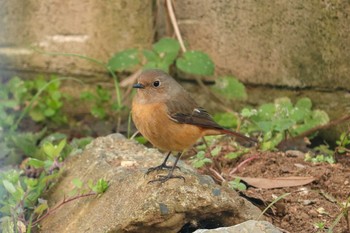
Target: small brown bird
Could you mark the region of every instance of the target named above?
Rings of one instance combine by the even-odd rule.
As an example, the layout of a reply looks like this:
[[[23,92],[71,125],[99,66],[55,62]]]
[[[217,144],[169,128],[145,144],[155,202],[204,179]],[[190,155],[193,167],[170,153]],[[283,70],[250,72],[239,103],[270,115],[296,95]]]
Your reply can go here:
[[[162,183],[173,178],[179,178],[184,179],[184,176],[174,176],[173,172],[180,157],[183,151],[191,147],[200,138],[204,136],[210,135],[229,134],[251,142],[257,142],[255,140],[233,131],[224,128],[216,123],[207,112],[207,111],[200,107],[185,89],[170,76],[166,73],[160,70],[147,70],[142,72],[138,78],[138,82],[132,86],[138,89],[132,103],[132,117],[136,127],[144,137],[150,141],[154,146],[162,150],[169,152],[161,165],[155,167],[149,168],[146,174],[156,170],[166,169],[170,169],[168,175],[162,176],[149,182],[154,182],[158,181]],[[165,165],[172,151],[178,152],[174,166]]]

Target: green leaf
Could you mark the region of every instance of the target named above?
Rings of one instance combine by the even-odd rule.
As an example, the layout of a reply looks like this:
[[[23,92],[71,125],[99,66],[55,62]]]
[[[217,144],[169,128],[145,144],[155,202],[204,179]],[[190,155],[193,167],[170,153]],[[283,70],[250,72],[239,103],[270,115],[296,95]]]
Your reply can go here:
[[[178,55],[180,48],[180,46],[177,40],[170,38],[163,38],[153,45],[153,50],[156,51],[162,62],[161,61],[162,65],[159,67],[168,68],[175,60],[175,59]]]
[[[230,113],[218,113],[213,116],[214,121],[218,123],[220,125],[226,128],[235,128],[237,125],[238,120],[236,116],[234,114]]]
[[[7,180],[3,180],[2,182],[5,188],[9,193],[14,194],[16,191],[16,189],[12,183]]]
[[[52,160],[59,157],[59,156],[66,144],[66,139],[64,139],[57,145],[53,145],[52,143],[48,142],[44,143],[43,148],[44,151],[47,156]]]
[[[103,106],[98,106],[96,105],[92,107],[91,110],[91,114],[95,117],[100,118],[98,119],[103,119],[105,118],[107,114]]]
[[[93,186],[92,190],[98,194],[102,194],[103,193],[108,189],[109,185],[107,181],[103,179],[99,179],[96,184],[97,185]]]
[[[88,91],[84,91],[80,93],[80,99],[85,100],[90,100],[90,101],[95,99],[96,97],[92,92]]]
[[[32,108],[29,112],[30,117],[35,121],[38,122],[45,120],[45,116],[41,110],[36,108]]]
[[[98,96],[101,101],[102,102],[106,102],[110,100],[111,99],[111,95],[109,91],[108,90],[103,88],[102,86],[98,85],[96,89],[97,96]]]
[[[239,178],[235,178],[235,180],[228,182],[228,183],[230,187],[231,188],[235,190],[244,191],[247,189],[246,185],[244,183],[243,184]]]
[[[276,109],[275,105],[271,103],[267,103],[260,106],[258,110],[258,118],[260,118],[260,120],[272,120],[273,115],[274,116]]]
[[[312,113],[312,118],[318,123],[316,124],[322,125],[327,124],[329,121],[329,117],[327,113],[325,111],[321,110],[314,110]]]
[[[54,115],[55,115],[56,111],[54,109],[48,108],[44,110],[44,114],[46,117],[50,117]]]
[[[146,58],[148,62],[144,65],[144,69],[160,69],[169,72],[169,66],[174,63],[175,59],[178,55],[180,47],[178,41],[174,39],[168,38],[163,38],[153,45],[153,51],[149,50],[143,50],[143,53]]]
[[[145,144],[149,141],[147,139],[142,136],[138,136],[134,138],[138,143],[143,144]]]
[[[299,99],[295,105],[296,108],[299,108],[305,110],[311,110],[312,106],[312,103],[310,99],[306,97]]]
[[[6,216],[5,216],[0,219],[1,224],[1,228],[0,229],[1,229],[3,233],[15,233],[15,225],[12,217]]]
[[[301,108],[297,108],[297,107],[293,109],[292,110],[290,114],[290,118],[294,120],[297,123],[302,123],[306,117],[310,114],[310,111],[306,109]]]
[[[144,69],[160,69],[166,72],[169,72],[169,66],[171,65],[165,62],[161,61],[159,62],[148,62],[148,63],[144,65]]]
[[[230,159],[235,159],[249,152],[249,149],[247,148],[243,149],[242,149],[235,152],[231,152],[225,155],[225,158]]]
[[[257,110],[253,109],[245,108],[243,108],[241,112],[241,116],[248,118],[253,116],[256,115],[257,115]]]
[[[214,64],[210,57],[206,54],[202,52],[198,51],[187,51],[181,57],[176,60],[176,66],[182,71],[191,74],[197,75],[210,76],[214,74]]]
[[[211,155],[215,157],[221,152],[222,147],[220,146],[215,147],[211,152]]]
[[[277,119],[273,122],[275,126],[274,129],[280,132],[284,131],[290,128],[294,125],[295,125],[295,121],[294,121],[290,119]]]
[[[264,132],[268,132],[273,130],[274,124],[273,122],[269,121],[258,121],[260,122],[256,122],[257,126]]]
[[[157,53],[155,51],[149,50],[143,50],[143,54],[146,58],[148,62],[155,62],[155,63],[160,61],[161,60]]]
[[[231,152],[227,154],[226,153],[225,158],[230,159],[235,159],[239,157],[240,155],[240,153],[236,152]]]
[[[154,44],[153,45],[153,50],[157,52],[159,54],[166,53],[170,53],[175,54],[175,58],[180,49],[180,46],[177,40],[176,39],[168,38],[163,38]]]
[[[197,168],[201,168],[202,167],[207,163],[212,163],[212,160],[208,158],[205,157],[205,152],[203,151],[199,151],[194,157],[192,161],[192,163],[193,167]]]
[[[48,209],[48,205],[47,202],[45,202],[40,204],[34,209],[34,213],[35,213],[40,216],[41,215],[45,212],[44,211]]]
[[[275,102],[276,108],[277,108],[281,107],[289,109],[292,109],[293,107],[293,105],[291,101],[288,97],[283,97],[275,99],[274,104]]]
[[[72,181],[72,182],[74,185],[76,187],[80,189],[83,187],[83,182],[78,178],[74,178]]]
[[[128,49],[117,53],[109,60],[107,66],[108,64],[109,69],[113,70],[114,71],[122,71],[127,70],[139,64],[140,62],[138,56],[138,50],[136,49]]]
[[[35,168],[43,168],[45,165],[44,161],[33,158],[29,158],[28,162],[27,160],[27,165],[32,166]]]
[[[223,76],[225,77],[220,77],[216,79],[215,83],[216,84],[211,87],[213,91],[224,97],[228,99],[244,100],[247,98],[247,94],[245,88],[245,86],[239,81],[235,78],[231,76]]]

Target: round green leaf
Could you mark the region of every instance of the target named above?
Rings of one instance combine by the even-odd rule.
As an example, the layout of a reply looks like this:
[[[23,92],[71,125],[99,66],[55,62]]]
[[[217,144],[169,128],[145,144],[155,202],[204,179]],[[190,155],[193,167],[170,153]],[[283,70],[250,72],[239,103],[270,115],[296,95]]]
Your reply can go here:
[[[214,74],[214,64],[210,57],[206,54],[202,52],[198,51],[188,51],[183,54],[183,56],[177,59],[176,64],[177,68],[178,68],[182,71],[191,74],[198,75],[209,76]]]
[[[138,56],[138,50],[136,49],[129,49],[122,51],[115,54],[108,62],[108,64],[107,64],[110,69],[114,71],[121,71],[126,70],[140,63]]]
[[[212,90],[220,95],[228,99],[246,100],[245,99],[247,98],[247,94],[245,88],[245,86],[239,81],[233,77],[229,76],[225,76],[223,77],[219,77],[216,81],[214,86],[212,86]]]
[[[158,43],[153,44],[153,50],[157,52],[158,54],[165,53],[178,53],[180,49],[180,46],[177,40],[170,38],[162,38],[162,39],[157,42]]]
[[[309,98],[305,97],[306,98],[302,98],[298,100],[295,106],[296,107],[302,109],[304,109],[311,110],[312,104],[311,100]]]

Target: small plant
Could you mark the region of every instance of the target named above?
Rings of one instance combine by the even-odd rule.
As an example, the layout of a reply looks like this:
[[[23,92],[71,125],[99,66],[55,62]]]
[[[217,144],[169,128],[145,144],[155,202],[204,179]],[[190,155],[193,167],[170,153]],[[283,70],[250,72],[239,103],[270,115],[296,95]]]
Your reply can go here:
[[[246,100],[247,98],[247,94],[245,88],[245,87],[239,80],[234,77],[230,76],[220,76],[222,77],[218,77],[215,81],[215,84],[211,88],[214,92],[215,93],[229,100],[233,99],[234,100]]]
[[[63,95],[60,90],[60,81],[54,76],[49,77],[52,80],[58,80],[49,84],[43,77],[44,76],[40,76],[33,80],[23,81],[26,89],[26,94],[22,97],[26,104],[33,100],[34,102],[29,111],[29,115],[35,122],[51,121],[55,123],[66,123],[68,118],[62,113],[63,99]],[[34,99],[35,94],[39,92],[39,90],[43,90],[41,94],[40,98]]]
[[[343,154],[350,153],[350,128],[347,132],[343,132],[340,136],[339,140],[336,141],[337,146],[335,150],[336,153],[339,154]]]
[[[204,151],[200,151],[193,157],[192,162],[192,166],[196,168],[200,168],[204,166],[206,164],[212,163],[212,160],[206,157],[205,158],[205,153]]]
[[[88,102],[93,104],[90,111],[93,116],[102,120],[106,118],[109,113],[107,110],[112,109],[116,109],[116,106],[113,107],[113,105],[111,102],[111,94],[109,90],[105,89],[99,85],[96,88],[95,93],[93,93],[89,91],[82,92],[80,95],[80,99],[87,101],[90,101]]]
[[[140,51],[136,49],[129,49],[118,52],[108,61],[108,65],[111,70],[121,71],[126,70],[132,70],[138,66],[148,69],[154,68],[157,69],[161,69],[168,72],[171,65],[175,64],[178,69],[186,73],[201,75],[213,75],[214,71],[214,64],[207,54],[199,51],[187,51],[180,55],[179,56],[180,46],[177,40],[169,38],[163,38],[152,45],[152,50],[146,49]]]
[[[334,151],[330,149],[328,145],[321,145],[314,148],[314,150],[316,152],[309,152],[305,154],[305,161],[311,162],[314,163],[319,163],[326,162],[332,164],[333,164],[336,162],[334,158]]]
[[[241,179],[237,178],[236,178],[232,181],[228,182],[229,187],[235,190],[241,191],[245,191],[247,188],[245,184],[241,182]]]
[[[316,222],[315,224],[314,222],[314,227],[319,231],[317,232],[322,232],[325,228],[325,222]]]
[[[312,110],[312,104],[309,98],[300,98],[294,106],[288,97],[281,98],[276,99],[274,103],[263,104],[257,109],[244,108],[241,113],[245,120],[241,127],[242,130],[248,132],[262,132],[263,135],[261,145],[261,150],[272,150],[288,135],[292,137],[299,135],[308,130],[320,125],[326,124],[329,120],[327,113],[321,110]]]
[[[349,218],[350,204],[350,197],[348,197],[348,199],[343,203],[338,203],[338,204],[340,207],[340,212],[335,219],[330,227],[329,226],[328,232],[331,233],[333,232],[333,230],[335,227],[341,220],[343,218],[345,219],[347,226],[347,231],[350,231],[350,222]]]
[[[82,193],[64,200],[56,207],[49,209],[46,201],[41,198],[42,194],[55,182],[60,175],[63,160],[69,152],[74,150],[67,145],[65,138],[53,145],[49,140],[53,141],[57,140],[58,136],[51,136],[43,140],[42,144],[36,151],[35,159],[32,157],[24,161],[21,166],[22,170],[11,170],[0,173],[0,216],[1,226],[0,230],[4,232],[16,232],[20,231],[25,232],[35,225],[45,217],[64,204],[82,197],[94,195],[99,195],[106,191],[108,184],[105,180],[101,179],[95,183],[88,181],[88,193]],[[80,147],[84,144],[85,140],[81,140],[74,143]]]
[[[16,121],[16,119],[20,113],[21,109],[21,105],[23,104],[23,98],[27,91],[27,89],[25,86],[24,81],[17,77],[14,77],[6,83],[0,85],[0,128],[1,131],[8,131],[11,127]]]

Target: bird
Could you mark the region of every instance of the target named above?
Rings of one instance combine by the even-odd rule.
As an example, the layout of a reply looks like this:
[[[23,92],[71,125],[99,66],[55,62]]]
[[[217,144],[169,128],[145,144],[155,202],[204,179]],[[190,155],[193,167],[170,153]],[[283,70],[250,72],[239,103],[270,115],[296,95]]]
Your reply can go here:
[[[133,121],[139,132],[155,147],[161,150],[168,152],[163,162],[158,166],[149,168],[146,173],[147,174],[158,170],[169,169],[168,175],[159,175],[157,179],[152,180],[148,183],[158,182],[162,183],[175,178],[185,180],[184,176],[174,175],[175,168],[178,168],[177,164],[183,152],[195,144],[197,140],[205,136],[212,135],[229,134],[255,144],[256,140],[234,131],[225,128],[216,123],[206,110],[198,105],[188,92],[173,78],[167,73],[161,70],[155,69],[149,69],[142,71],[133,87],[137,90],[132,102],[131,112]],[[172,152],[177,152],[176,160],[172,166],[167,165],[167,161]]]

